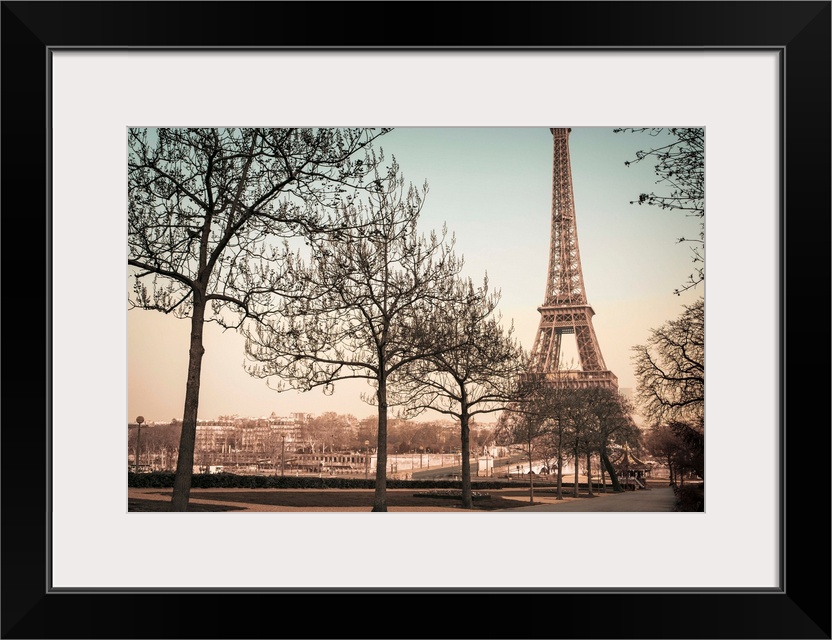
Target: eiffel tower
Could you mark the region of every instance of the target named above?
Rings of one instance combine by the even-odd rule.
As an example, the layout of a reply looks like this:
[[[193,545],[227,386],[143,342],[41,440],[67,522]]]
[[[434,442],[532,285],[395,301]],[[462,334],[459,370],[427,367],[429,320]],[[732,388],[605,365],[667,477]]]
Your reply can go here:
[[[550,254],[544,301],[538,310],[542,316],[532,349],[528,373],[534,376],[543,376],[551,384],[578,388],[601,387],[618,390],[618,379],[605,365],[592,323],[594,312],[587,300],[582,271],[578,241],[569,149],[570,128],[550,128],[554,144],[552,202],[552,222],[550,244]],[[579,359],[580,369],[566,369],[562,362],[562,336],[574,333]]]

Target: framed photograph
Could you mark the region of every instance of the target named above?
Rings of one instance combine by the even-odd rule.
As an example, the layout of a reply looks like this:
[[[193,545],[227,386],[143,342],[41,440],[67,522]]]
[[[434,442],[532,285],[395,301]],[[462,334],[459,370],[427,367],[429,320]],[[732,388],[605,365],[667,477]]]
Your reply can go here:
[[[293,3],[3,2],[2,8],[6,345],[2,481],[2,634],[4,638],[137,637],[363,637],[830,638],[828,367],[814,355],[828,352],[828,318],[797,319],[796,311],[827,312],[828,305],[804,300],[828,295],[830,219],[830,2]],[[128,361],[125,277],[127,127],[250,125],[395,128],[704,127],[706,143],[706,423],[707,508],[701,513],[464,514],[329,514],[127,513],[124,475]],[[483,233],[497,249],[506,229],[491,219]],[[18,235],[23,220],[36,223],[32,234]]]

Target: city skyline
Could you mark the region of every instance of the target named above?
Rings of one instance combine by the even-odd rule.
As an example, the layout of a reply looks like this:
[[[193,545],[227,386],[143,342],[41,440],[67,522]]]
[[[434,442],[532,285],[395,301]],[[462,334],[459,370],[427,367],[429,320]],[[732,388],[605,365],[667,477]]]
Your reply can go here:
[[[375,142],[389,161],[394,155],[407,181],[430,186],[419,225],[421,234],[440,229],[444,223],[456,239],[456,251],[466,259],[463,274],[478,282],[487,273],[490,286],[503,292],[499,308],[505,324],[513,323],[517,339],[527,351],[535,338],[546,281],[551,215],[552,139],[549,130],[541,127],[449,128],[410,127],[393,130]],[[661,141],[644,133],[614,133],[612,128],[575,127],[569,137],[578,236],[588,301],[596,313],[593,321],[604,359],[623,389],[636,387],[630,361],[631,347],[646,341],[651,330],[678,316],[684,307],[703,294],[701,287],[676,297],[673,292],[683,284],[693,268],[689,246],[676,241],[682,237],[698,237],[700,220],[685,217],[682,212],[630,204],[640,193],[652,191],[656,180],[651,161],[625,167],[638,151]],[[206,324],[199,418],[206,421],[222,415],[261,416],[299,412],[317,415],[329,411],[363,418],[375,414],[376,408],[362,401],[359,394],[372,391],[363,381],[338,383],[329,397],[319,391],[278,393],[244,371],[243,337],[210,323]],[[187,362],[189,322],[151,311],[135,310],[128,312],[128,422],[141,415],[151,422],[182,418]],[[428,411],[417,419],[441,419],[440,414]]]

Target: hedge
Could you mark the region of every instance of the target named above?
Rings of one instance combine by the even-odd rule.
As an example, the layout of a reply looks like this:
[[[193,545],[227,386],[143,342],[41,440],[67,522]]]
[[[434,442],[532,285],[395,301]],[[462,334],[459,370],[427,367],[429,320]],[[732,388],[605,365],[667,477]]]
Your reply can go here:
[[[193,474],[191,488],[245,488],[256,489],[260,488],[283,489],[375,489],[375,479],[348,478],[336,476],[270,476],[240,475],[228,473]],[[142,473],[128,472],[128,488],[173,488],[175,475],[173,472],[160,472]],[[462,483],[458,480],[401,480],[388,478],[387,487],[391,489],[402,488],[408,489],[451,488],[461,488]],[[514,481],[490,480],[472,482],[472,489],[493,489],[526,487],[526,483]],[[536,483],[536,487],[550,486],[547,483]]]

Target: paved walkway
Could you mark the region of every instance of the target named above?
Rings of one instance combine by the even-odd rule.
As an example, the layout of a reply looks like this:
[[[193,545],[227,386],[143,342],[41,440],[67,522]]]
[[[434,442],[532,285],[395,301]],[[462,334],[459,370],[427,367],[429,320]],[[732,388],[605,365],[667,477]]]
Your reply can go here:
[[[675,505],[675,496],[672,487],[658,487],[645,490],[634,491],[597,493],[595,498],[582,497],[577,499],[559,501],[553,500],[546,503],[532,506],[514,508],[500,511],[519,512],[673,512]]]

